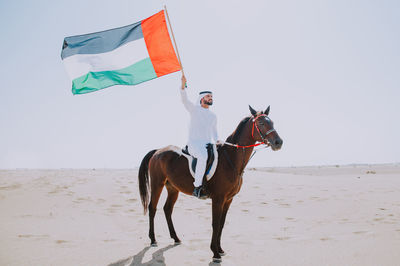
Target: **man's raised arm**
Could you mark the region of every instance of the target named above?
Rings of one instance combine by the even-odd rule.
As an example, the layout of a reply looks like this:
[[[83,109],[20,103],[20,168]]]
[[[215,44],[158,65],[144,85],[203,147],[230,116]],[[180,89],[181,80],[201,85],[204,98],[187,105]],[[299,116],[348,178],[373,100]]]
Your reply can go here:
[[[187,81],[185,76],[183,75],[181,79],[182,80],[181,87],[181,98],[182,102],[187,110],[191,113],[194,107],[194,104],[188,100],[187,94],[185,88],[187,87],[186,85],[186,81]]]

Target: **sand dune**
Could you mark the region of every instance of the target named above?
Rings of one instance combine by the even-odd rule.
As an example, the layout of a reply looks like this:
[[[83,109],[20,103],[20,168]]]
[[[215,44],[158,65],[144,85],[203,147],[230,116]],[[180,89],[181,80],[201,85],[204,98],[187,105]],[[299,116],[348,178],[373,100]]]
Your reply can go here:
[[[181,194],[174,210],[173,218],[178,235],[184,243],[175,247],[170,239],[162,208],[167,193],[163,192],[155,222],[158,247],[149,247],[147,216],[144,216],[138,193],[136,170],[0,170],[0,265],[214,265],[211,261],[212,254],[209,248],[211,236],[211,202],[200,200]],[[400,165],[350,165],[342,166],[272,168],[246,169],[242,191],[235,197],[228,215],[222,238],[222,246],[228,254],[223,259],[222,265],[400,265]]]

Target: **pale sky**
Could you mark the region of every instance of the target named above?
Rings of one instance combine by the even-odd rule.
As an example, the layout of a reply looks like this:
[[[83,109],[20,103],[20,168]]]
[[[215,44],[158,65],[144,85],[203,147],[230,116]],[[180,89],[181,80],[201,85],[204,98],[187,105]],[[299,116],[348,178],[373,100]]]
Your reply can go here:
[[[260,111],[271,105],[270,117],[284,142],[281,151],[261,150],[255,156],[248,166],[290,166],[365,163],[389,163],[400,162],[400,106],[400,1],[335,0],[281,1],[252,0],[244,1],[151,1],[125,0],[103,1],[44,1],[1,1],[0,2],[0,54],[1,87],[0,92],[0,168],[135,168],[149,150],[171,144],[182,146],[186,144],[189,118],[179,98],[180,72],[134,86],[116,86],[91,94],[72,96],[71,84],[60,57],[63,39],[67,36],[89,33],[131,24],[154,14],[167,5],[189,87],[189,96],[194,102],[199,91],[211,89],[214,93],[214,105],[211,109],[217,114],[220,139],[225,139],[236,127],[240,120],[249,114],[248,104]]]

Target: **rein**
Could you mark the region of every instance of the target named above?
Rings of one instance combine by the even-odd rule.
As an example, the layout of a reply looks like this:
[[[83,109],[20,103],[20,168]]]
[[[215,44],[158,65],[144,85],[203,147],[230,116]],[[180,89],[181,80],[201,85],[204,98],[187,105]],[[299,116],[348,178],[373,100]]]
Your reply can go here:
[[[261,143],[262,142],[251,145],[243,146],[240,145],[227,142],[224,142],[224,144],[238,148],[246,148],[255,147],[263,144],[269,146],[269,144]]]

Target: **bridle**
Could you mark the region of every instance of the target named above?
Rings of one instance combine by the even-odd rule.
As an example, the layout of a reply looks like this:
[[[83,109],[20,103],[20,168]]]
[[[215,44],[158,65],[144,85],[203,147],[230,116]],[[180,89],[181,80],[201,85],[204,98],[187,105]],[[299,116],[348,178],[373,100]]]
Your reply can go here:
[[[255,147],[263,144],[267,146],[267,147],[271,145],[270,144],[268,140],[266,140],[266,137],[270,134],[276,130],[273,128],[265,133],[265,136],[263,136],[256,122],[260,117],[267,117],[267,115],[265,114],[259,114],[259,115],[253,118],[252,121],[253,122],[252,129],[252,137],[255,142],[256,140],[254,137],[254,128],[256,128],[263,142],[260,142],[255,144],[244,146],[227,142],[224,142],[224,145],[225,144],[236,147],[237,148],[246,148]]]
[[[265,148],[268,148],[270,145],[270,143],[266,138],[268,135],[275,131],[275,129],[271,129],[265,133],[265,136],[263,136],[256,122],[260,117],[267,117],[267,115],[261,113],[252,119],[253,124],[252,127],[252,137],[255,142],[256,140],[254,137],[254,128],[256,128],[263,142],[256,143],[251,145],[243,146],[240,145],[227,142],[223,143],[237,148],[241,148],[244,153],[244,149],[254,147],[265,144]],[[234,169],[233,163],[231,161],[229,157],[226,153],[226,150],[224,150],[225,154],[225,156],[227,156],[228,161],[233,169]],[[257,151],[258,150],[255,150],[250,157],[248,161],[250,161]],[[245,163],[245,159],[243,156],[243,164],[242,171],[243,171]]]
[[[253,121],[252,132],[252,136],[253,140],[255,140],[254,135],[254,128],[255,126],[261,138],[264,143],[268,143],[268,139],[266,142],[266,137],[270,134],[276,130],[273,128],[266,132],[265,135],[266,136],[263,136],[256,122],[257,119],[261,117],[267,117],[267,115],[265,114],[259,114],[259,115],[254,118],[253,117],[252,123]]]

